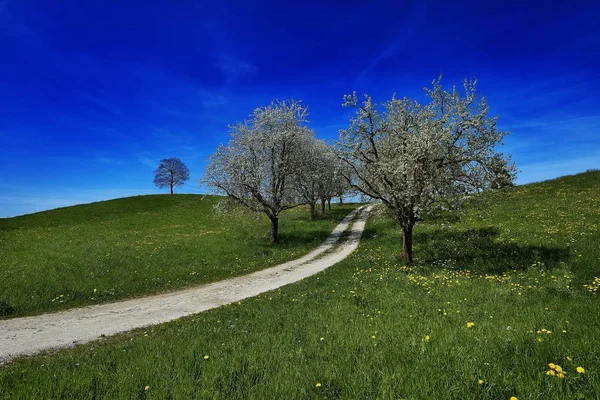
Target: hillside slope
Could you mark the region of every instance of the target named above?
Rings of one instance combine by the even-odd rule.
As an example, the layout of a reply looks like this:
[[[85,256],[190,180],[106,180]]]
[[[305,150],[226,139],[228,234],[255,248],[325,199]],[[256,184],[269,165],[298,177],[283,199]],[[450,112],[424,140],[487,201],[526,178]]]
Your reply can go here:
[[[515,398],[595,399],[600,391],[600,294],[593,291],[600,286],[600,207],[600,173],[587,173],[474,197],[460,218],[443,218],[418,225],[416,233],[415,265],[408,267],[403,263],[399,229],[384,214],[369,220],[358,250],[342,262],[316,276],[248,300],[175,321],[43,357],[19,361],[0,368],[0,398],[28,398],[33,394],[45,398],[200,398],[244,399],[248,398],[333,399],[506,399]]]
[[[322,241],[353,206],[336,207],[324,218],[314,221],[308,221],[308,211],[301,207],[283,214],[281,220],[281,244],[275,247],[269,243],[269,225],[266,219],[239,209],[226,214],[217,212],[215,207],[220,198],[213,196],[191,195],[150,195],[119,199],[64,208],[12,218],[0,220],[0,316],[13,316],[108,301],[178,288],[239,275],[289,260],[307,252]]]

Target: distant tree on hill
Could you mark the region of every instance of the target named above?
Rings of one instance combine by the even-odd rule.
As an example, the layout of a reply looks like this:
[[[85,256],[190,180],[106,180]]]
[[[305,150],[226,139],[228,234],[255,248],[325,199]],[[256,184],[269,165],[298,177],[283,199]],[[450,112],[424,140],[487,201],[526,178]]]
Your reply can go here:
[[[507,133],[496,129],[496,118],[487,117],[488,107],[484,98],[476,95],[476,81],[464,81],[464,97],[454,86],[450,92],[442,89],[441,78],[433,81],[433,89],[425,89],[431,101],[424,106],[408,98],[400,99],[394,98],[384,103],[382,112],[368,95],[363,103],[359,103],[356,93],[344,96],[343,106],[356,108],[356,116],[352,118],[348,129],[341,130],[338,145],[338,153],[348,166],[347,180],[353,188],[383,203],[403,232],[403,255],[407,263],[412,262],[412,235],[414,225],[425,216],[435,203],[446,202],[450,207],[457,206],[465,195],[489,188],[496,175],[498,165],[503,165],[506,181],[515,176],[514,166],[494,149]]]
[[[271,222],[271,240],[275,243],[279,241],[278,230],[279,215],[282,211],[295,207],[301,203],[297,185],[298,175],[302,168],[307,146],[314,140],[314,133],[304,126],[308,110],[297,101],[276,101],[265,107],[260,107],[254,110],[250,120],[230,127],[230,140],[226,147],[221,145],[211,157],[202,182],[213,188],[216,192],[225,194],[239,203],[255,211],[265,213]]]
[[[174,158],[162,159],[157,169],[156,169],[153,182],[159,188],[170,187],[170,193],[173,194],[173,188],[176,186],[182,186],[189,178],[189,171],[185,164],[178,158],[172,157]]]

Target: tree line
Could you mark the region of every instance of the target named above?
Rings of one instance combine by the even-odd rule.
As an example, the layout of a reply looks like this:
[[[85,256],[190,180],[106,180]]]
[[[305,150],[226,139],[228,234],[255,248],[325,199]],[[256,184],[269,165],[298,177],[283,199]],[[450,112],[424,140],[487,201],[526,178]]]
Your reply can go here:
[[[393,98],[378,105],[367,94],[361,102],[355,93],[344,96],[342,106],[356,110],[347,128],[340,130],[340,137],[331,145],[317,138],[307,124],[308,108],[299,101],[274,101],[267,106],[256,108],[247,120],[230,126],[230,139],[211,156],[202,181],[217,193],[225,195],[252,210],[264,213],[271,221],[271,241],[277,244],[279,219],[282,212],[302,204],[309,205],[311,219],[315,217],[318,205],[325,212],[326,203],[349,192],[365,195],[383,204],[396,224],[402,229],[403,255],[407,263],[412,262],[412,233],[415,225],[438,208],[456,209],[468,195],[485,190],[513,185],[516,170],[509,157],[496,150],[507,133],[496,128],[497,118],[488,116],[489,108],[484,97],[477,94],[475,81],[464,80],[462,92],[454,86],[449,91],[442,88],[440,76],[426,91],[429,101],[425,105],[409,98]],[[172,187],[173,180],[168,172],[165,181]]]

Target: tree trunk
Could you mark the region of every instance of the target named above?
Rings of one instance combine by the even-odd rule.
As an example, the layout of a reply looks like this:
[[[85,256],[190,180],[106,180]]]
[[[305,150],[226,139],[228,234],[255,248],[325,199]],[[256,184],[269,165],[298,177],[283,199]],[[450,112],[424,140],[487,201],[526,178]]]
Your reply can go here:
[[[310,219],[314,221],[316,209],[316,206],[315,202],[311,202],[310,205]]]
[[[407,264],[411,264],[413,260],[412,247],[412,237],[413,225],[409,225],[407,226],[403,226],[403,255],[404,259]]]
[[[328,204],[328,209],[331,210],[331,198],[330,196],[327,200]]]
[[[173,192],[173,186],[171,183],[170,188],[170,193],[172,196]]]
[[[271,225],[271,242],[274,243],[278,243],[279,240],[278,235],[278,217],[270,217]]]
[[[343,197],[341,196],[340,195],[339,200],[340,205],[344,204],[343,203]]]
[[[325,198],[321,198],[321,212],[324,216],[325,212],[325,205],[326,201]]]

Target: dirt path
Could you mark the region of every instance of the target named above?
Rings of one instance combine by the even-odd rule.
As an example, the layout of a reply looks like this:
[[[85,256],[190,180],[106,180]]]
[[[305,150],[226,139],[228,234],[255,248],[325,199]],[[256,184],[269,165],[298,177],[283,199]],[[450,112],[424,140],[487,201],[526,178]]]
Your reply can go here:
[[[120,302],[79,308],[55,313],[0,321],[0,365],[14,358],[35,354],[44,351],[66,347],[146,326],[162,323],[234,302],[263,293],[300,280],[324,270],[342,260],[357,248],[371,207],[360,208],[350,213],[334,230],[325,242],[318,248],[301,258],[247,275],[233,278],[189,289]],[[334,246],[339,239],[350,228],[349,235],[339,245]],[[359,218],[352,223],[353,218],[360,212]]]

